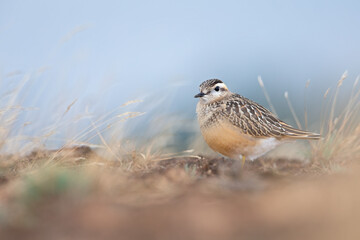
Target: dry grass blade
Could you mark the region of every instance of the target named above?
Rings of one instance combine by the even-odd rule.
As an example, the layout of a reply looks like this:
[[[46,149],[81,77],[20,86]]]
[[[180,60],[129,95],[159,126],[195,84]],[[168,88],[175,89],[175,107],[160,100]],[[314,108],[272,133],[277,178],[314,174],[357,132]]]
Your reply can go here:
[[[263,82],[261,76],[258,76],[258,82],[263,91],[263,92],[268,103],[272,112],[275,116],[278,116],[276,112],[275,108],[272,103],[270,99],[269,94],[268,94]]]
[[[75,28],[63,37],[60,41],[61,45],[62,44],[70,40],[77,34],[88,29],[89,28],[91,27],[88,25],[82,25],[75,27]]]
[[[76,99],[71,103],[70,103],[66,109],[66,110],[63,114],[64,117],[70,110],[75,103],[76,103],[78,99]]]
[[[337,101],[338,94],[340,86],[342,85],[344,80],[346,79],[347,75],[347,71],[345,71],[338,82],[337,87],[335,91],[335,93],[332,105],[329,118],[329,132],[333,131],[334,123],[334,114],[335,108]]]
[[[293,117],[294,118],[299,129],[302,129],[302,127],[300,122],[298,118],[292,105],[288,95],[288,92],[285,92],[284,95],[285,98],[288,104],[288,105]]]
[[[307,103],[307,90],[310,84],[310,78],[306,83],[305,87],[304,96],[304,118],[305,126],[305,130],[308,130],[308,118]]]
[[[138,99],[136,100],[131,100],[126,102],[119,107],[124,107],[128,105],[136,103],[140,103],[144,101]]]

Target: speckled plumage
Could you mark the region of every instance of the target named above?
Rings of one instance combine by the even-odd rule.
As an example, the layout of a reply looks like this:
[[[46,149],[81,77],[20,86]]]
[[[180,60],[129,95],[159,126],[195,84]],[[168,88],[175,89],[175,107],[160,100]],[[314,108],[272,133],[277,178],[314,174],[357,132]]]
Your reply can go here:
[[[207,80],[201,83],[199,87],[201,88],[199,89],[203,89],[216,85],[218,83],[224,83],[221,80],[217,79],[211,79]]]
[[[292,127],[279,119],[268,110],[255,102],[238,94],[230,92],[222,81],[217,79],[211,79],[204,82],[200,85],[201,98],[197,106],[197,113],[201,131],[206,141],[210,147],[216,151],[232,158],[240,156],[244,156],[252,160],[266,153],[287,139],[319,139],[319,134],[299,130]]]

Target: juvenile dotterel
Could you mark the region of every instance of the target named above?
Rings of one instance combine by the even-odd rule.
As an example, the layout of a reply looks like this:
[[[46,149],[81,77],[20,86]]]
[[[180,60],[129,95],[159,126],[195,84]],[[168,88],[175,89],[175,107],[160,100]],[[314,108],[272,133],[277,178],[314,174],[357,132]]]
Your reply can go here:
[[[280,120],[272,113],[268,110],[260,105],[246,98],[228,90],[227,86],[220,79],[211,79],[203,82],[200,86],[200,93],[194,96],[199,99],[196,110],[202,135],[207,143],[213,150],[233,159],[237,159],[242,158],[244,164],[245,159],[253,160],[265,154],[283,142],[290,139],[319,139],[321,135],[296,129]]]

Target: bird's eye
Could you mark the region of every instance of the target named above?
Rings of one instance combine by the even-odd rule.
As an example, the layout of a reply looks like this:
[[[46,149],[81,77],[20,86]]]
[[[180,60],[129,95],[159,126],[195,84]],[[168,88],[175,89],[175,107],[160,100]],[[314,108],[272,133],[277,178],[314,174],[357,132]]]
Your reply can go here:
[[[216,91],[219,91],[220,89],[220,87],[218,86],[217,87],[216,86],[214,90]]]

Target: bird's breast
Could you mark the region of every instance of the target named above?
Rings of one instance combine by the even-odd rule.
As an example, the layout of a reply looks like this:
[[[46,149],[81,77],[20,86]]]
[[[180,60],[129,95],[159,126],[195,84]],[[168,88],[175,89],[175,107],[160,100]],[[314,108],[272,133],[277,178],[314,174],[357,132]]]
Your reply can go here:
[[[230,124],[220,120],[213,124],[201,127],[201,131],[204,138],[209,147],[215,151],[234,159],[238,158],[240,154],[246,156],[251,154],[258,143],[258,139],[243,133],[238,129]]]

